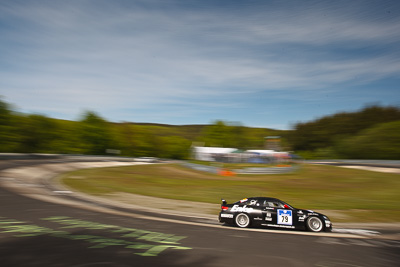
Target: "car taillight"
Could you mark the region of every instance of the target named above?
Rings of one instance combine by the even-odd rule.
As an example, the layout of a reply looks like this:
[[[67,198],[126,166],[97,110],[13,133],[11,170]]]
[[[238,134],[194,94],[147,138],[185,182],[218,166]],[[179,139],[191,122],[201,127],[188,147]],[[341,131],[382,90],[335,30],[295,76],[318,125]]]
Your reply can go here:
[[[226,206],[221,206],[221,210],[228,210],[230,208]]]

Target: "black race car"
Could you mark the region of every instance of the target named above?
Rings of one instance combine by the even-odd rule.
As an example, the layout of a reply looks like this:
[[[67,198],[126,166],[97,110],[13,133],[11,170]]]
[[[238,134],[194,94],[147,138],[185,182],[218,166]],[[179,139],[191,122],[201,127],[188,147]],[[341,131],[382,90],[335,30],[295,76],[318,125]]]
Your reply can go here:
[[[219,216],[219,221],[222,223],[232,224],[243,228],[251,226],[265,226],[269,227],[308,230],[313,232],[328,231],[332,231],[332,224],[329,218],[324,215],[311,210],[297,209],[278,199],[267,197],[252,197],[243,199],[232,204],[227,204],[226,200],[222,200],[221,210]]]

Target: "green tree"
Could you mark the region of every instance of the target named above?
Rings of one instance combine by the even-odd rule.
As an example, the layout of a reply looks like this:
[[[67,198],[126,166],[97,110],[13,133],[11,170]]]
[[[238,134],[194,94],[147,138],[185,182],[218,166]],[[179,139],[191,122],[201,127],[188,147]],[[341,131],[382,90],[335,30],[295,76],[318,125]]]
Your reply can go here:
[[[231,147],[235,147],[236,143],[235,142],[236,138],[240,138],[238,136],[240,133],[240,129],[241,128],[237,127],[236,136],[233,130],[233,127],[224,122],[219,120],[220,121],[215,121],[213,125],[207,126],[204,130],[203,135],[203,139],[208,146]]]
[[[83,114],[83,117],[80,121],[80,128],[79,126],[80,134],[81,146],[84,153],[88,154],[99,155],[105,154],[107,149],[112,148],[112,139],[110,131],[110,126],[108,122],[92,111],[88,111]]]
[[[343,140],[336,145],[336,149],[342,156],[347,158],[368,159],[400,159],[400,121],[379,124],[363,131],[357,135]]]
[[[121,151],[121,155],[126,156],[134,156],[135,154],[135,145],[133,136],[134,134],[133,125],[130,124],[132,123],[122,123],[118,124],[113,124],[113,131],[112,129],[113,138],[115,141],[115,148]]]
[[[295,125],[295,129],[289,134],[287,136],[294,150],[299,151],[303,150],[312,151],[332,147],[339,140],[356,135],[360,132],[374,126],[376,124],[400,120],[400,109],[396,107],[389,107],[369,106],[357,112],[349,113],[338,113],[330,116],[326,116],[315,121],[304,123],[299,123]]]
[[[134,155],[139,157],[146,156],[157,156],[154,149],[156,148],[156,136],[146,127],[141,126],[137,126],[136,125],[135,130],[133,137],[133,141],[135,145]]]
[[[176,136],[169,136],[165,137],[160,138],[161,149],[162,148],[160,152],[159,157],[163,158],[176,159],[187,159],[189,156],[189,151],[191,143],[190,141],[182,137]]]
[[[80,135],[79,134],[80,126],[78,122],[73,121],[57,120],[53,120],[56,125],[54,132],[56,136],[54,140],[53,140],[51,144],[53,153],[62,154],[80,154],[84,153],[81,143]]]
[[[19,137],[16,132],[15,123],[15,117],[12,113],[10,105],[0,99],[0,152],[14,152],[17,146],[19,141]]]
[[[18,131],[21,137],[19,145],[18,152],[29,153],[49,153],[53,152],[51,144],[56,138],[56,125],[53,120],[45,116],[41,115],[27,115],[29,116],[19,118]]]

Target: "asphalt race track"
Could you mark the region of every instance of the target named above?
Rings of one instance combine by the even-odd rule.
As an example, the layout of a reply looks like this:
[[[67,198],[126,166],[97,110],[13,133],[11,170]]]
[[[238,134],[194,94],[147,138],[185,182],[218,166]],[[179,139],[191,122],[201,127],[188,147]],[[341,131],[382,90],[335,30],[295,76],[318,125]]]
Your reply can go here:
[[[365,235],[330,233],[313,234],[295,231],[255,229],[241,229],[221,225],[216,221],[210,221],[158,213],[138,211],[106,206],[79,200],[67,195],[52,195],[47,201],[43,192],[43,198],[32,198],[5,187],[0,187],[0,266],[79,266],[83,267],[94,266],[316,266],[320,267],[399,266],[400,258],[400,241],[397,233],[389,232],[385,235]],[[53,162],[48,160],[2,160],[0,164],[0,170],[16,167]],[[0,176],[0,185],[12,178]],[[61,201],[53,201],[57,197]]]

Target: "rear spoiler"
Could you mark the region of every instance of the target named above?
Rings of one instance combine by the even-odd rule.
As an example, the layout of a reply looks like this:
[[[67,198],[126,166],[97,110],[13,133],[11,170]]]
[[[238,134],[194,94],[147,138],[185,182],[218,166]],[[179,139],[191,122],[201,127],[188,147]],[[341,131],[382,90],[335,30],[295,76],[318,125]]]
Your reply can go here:
[[[223,206],[227,204],[227,201],[225,199],[221,199],[222,203],[221,206]]]

